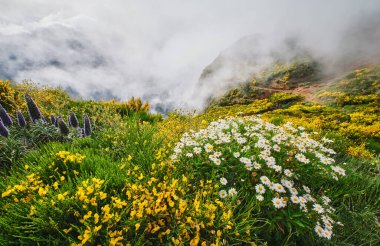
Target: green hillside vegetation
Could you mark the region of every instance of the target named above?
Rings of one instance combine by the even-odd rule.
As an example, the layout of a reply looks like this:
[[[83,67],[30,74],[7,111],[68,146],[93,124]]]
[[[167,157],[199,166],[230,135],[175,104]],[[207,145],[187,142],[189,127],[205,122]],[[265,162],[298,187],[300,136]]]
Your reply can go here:
[[[226,103],[214,103],[202,114],[171,113],[165,118],[149,112],[149,104],[133,98],[127,102],[107,101],[98,102],[73,99],[59,88],[41,87],[31,83],[16,84],[6,81],[0,81],[0,102],[13,121],[13,125],[3,126],[8,132],[8,137],[0,136],[1,165],[0,202],[0,244],[56,245],[265,245],[377,245],[380,241],[380,178],[380,121],[379,102],[380,66],[354,71],[314,92],[320,103],[307,101],[301,94],[272,91],[257,95],[247,89],[245,100],[237,101],[240,96],[225,97]],[[291,90],[319,80],[316,63],[301,63],[279,67],[265,74],[265,79],[257,82],[259,86]],[[24,94],[30,94],[47,122],[30,120]],[[68,133],[50,123],[50,114],[61,116],[68,129]],[[79,129],[84,128],[84,114],[91,120],[91,134],[80,134]],[[26,127],[18,126],[16,115],[18,110],[25,116]],[[75,127],[66,120],[72,111],[78,119],[79,126]]]
[[[278,90],[289,90],[294,89],[300,86],[306,86],[312,84],[321,78],[320,64],[310,58],[296,58],[290,62],[277,62],[264,69],[258,74],[255,75],[247,81],[239,84],[239,86],[228,91],[220,98],[214,98],[211,103],[211,106],[227,106],[239,104],[245,105],[251,103],[257,99],[262,99],[274,94]],[[267,88],[274,89],[269,91]]]

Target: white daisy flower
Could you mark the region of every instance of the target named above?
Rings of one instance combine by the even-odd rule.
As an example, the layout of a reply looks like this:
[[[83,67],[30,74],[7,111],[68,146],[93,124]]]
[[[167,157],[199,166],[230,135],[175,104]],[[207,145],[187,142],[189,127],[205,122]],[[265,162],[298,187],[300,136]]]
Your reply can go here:
[[[251,171],[253,168],[252,164],[246,164],[245,167],[248,171]]]
[[[261,168],[261,165],[259,163],[255,162],[253,165],[253,167],[257,170]]]
[[[215,140],[215,144],[218,145],[222,144],[224,142],[220,139],[216,139],[218,140]]]
[[[281,172],[282,168],[282,167],[278,165],[274,165],[273,168],[275,171],[276,172]]]
[[[221,164],[221,160],[216,158],[214,159],[213,160],[214,164],[219,166]]]
[[[297,189],[293,187],[294,188],[291,188],[289,189],[292,195],[297,195],[298,193]]]
[[[331,201],[331,199],[326,196],[322,196],[321,198],[322,198],[324,205],[328,205]]]
[[[225,198],[229,195],[228,194],[226,190],[222,190],[218,192],[220,193],[219,194],[220,198],[224,199]]]
[[[235,158],[239,158],[240,156],[240,152],[234,152],[233,155]]]
[[[245,138],[240,137],[235,140],[240,144],[243,144],[247,142],[247,139]]]
[[[242,149],[243,153],[244,152],[248,151],[251,147],[247,145],[248,146],[244,146]]]
[[[261,176],[260,179],[263,184],[268,185],[270,182],[269,178],[265,176]]]
[[[347,175],[345,174],[345,170],[342,168],[338,166],[331,166],[331,167],[333,170],[335,172],[342,176],[343,176]]]
[[[288,169],[285,169],[284,172],[285,176],[290,177],[294,176],[293,175],[292,171]]]
[[[314,230],[317,234],[319,237],[323,237],[323,231],[324,231],[322,227],[319,225],[317,225],[314,229]]]
[[[277,208],[281,208],[282,207],[282,203],[281,199],[280,199],[276,197],[277,198],[273,198],[272,201],[272,202],[276,209]]]
[[[297,128],[302,131],[306,130],[305,129],[304,127],[300,126]]]
[[[305,192],[310,193],[311,192],[310,188],[304,185],[302,186],[305,191]]]
[[[256,195],[256,199],[259,201],[263,201],[264,199],[265,198],[261,195]]]
[[[213,151],[213,146],[210,144],[206,144],[204,147],[206,152],[208,152],[208,153],[212,151]]]
[[[327,230],[323,230],[323,237],[328,238],[326,239],[331,239],[331,235],[332,235],[331,231]]]
[[[274,151],[279,152],[280,152],[281,149],[279,145],[276,144],[272,147]]]
[[[221,156],[221,152],[217,151],[219,152],[215,152],[214,155],[216,157],[220,157]]]
[[[274,186],[275,191],[279,192],[280,193],[285,193],[286,192],[284,188],[281,184],[277,183],[275,183]]]
[[[200,154],[202,150],[200,147],[195,147],[194,146],[193,151],[195,154]]]
[[[300,202],[300,200],[298,196],[292,195],[294,196],[291,196],[290,200],[295,204],[301,203]]]
[[[242,157],[239,159],[240,161],[241,162],[244,164],[251,164],[251,160],[245,157]]]
[[[192,153],[188,153],[187,152],[186,157],[191,157],[189,158],[193,157],[193,154]]]
[[[273,205],[277,208],[282,208],[286,207],[287,202],[282,198],[278,198],[276,197],[272,199],[272,201]]]
[[[262,194],[264,194],[266,189],[265,188],[262,184],[257,184],[255,187],[257,193]]]
[[[237,192],[235,188],[230,188],[228,192],[228,195],[231,197],[235,196],[236,194],[237,196]]]
[[[226,185],[228,182],[226,178],[222,177],[221,179],[220,177],[220,181],[222,185]]]
[[[313,203],[313,211],[314,209],[317,213],[322,214],[324,211],[323,207],[319,204],[315,203],[314,205]]]

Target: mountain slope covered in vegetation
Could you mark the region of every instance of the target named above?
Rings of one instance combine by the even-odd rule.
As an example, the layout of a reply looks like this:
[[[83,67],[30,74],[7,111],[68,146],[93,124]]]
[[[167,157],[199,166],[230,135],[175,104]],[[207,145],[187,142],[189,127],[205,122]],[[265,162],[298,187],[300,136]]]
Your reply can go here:
[[[0,244],[107,245],[154,245],[161,244],[180,245],[184,244],[197,245],[377,245],[380,241],[379,207],[380,183],[380,66],[373,66],[351,71],[322,84],[317,63],[303,60],[290,64],[279,64],[265,71],[261,75],[228,92],[221,98],[215,98],[205,112],[196,115],[172,111],[166,118],[149,112],[149,104],[134,98],[127,102],[107,101],[86,101],[74,99],[58,88],[40,87],[30,83],[16,84],[6,81],[0,81],[1,124],[0,153],[1,178],[0,189]],[[28,97],[32,99],[42,116],[35,120]],[[91,131],[86,133],[86,124],[91,126]],[[25,123],[19,121],[22,113]],[[7,115],[13,123],[7,123]]]

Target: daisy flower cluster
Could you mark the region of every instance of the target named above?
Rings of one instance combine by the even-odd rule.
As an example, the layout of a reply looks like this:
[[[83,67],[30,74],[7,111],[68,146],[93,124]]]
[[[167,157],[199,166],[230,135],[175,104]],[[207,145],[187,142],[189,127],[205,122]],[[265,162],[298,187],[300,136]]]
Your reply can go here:
[[[315,223],[314,230],[318,236],[330,239],[333,234],[332,230],[335,223],[333,219],[334,208],[330,206],[331,199],[320,194],[316,186],[314,195],[312,184],[307,183],[310,179],[318,176],[325,179],[330,178],[337,180],[345,175],[345,170],[337,164],[333,157],[336,151],[325,146],[333,143],[330,139],[323,138],[320,142],[310,137],[316,133],[308,134],[303,127],[295,127],[290,123],[279,126],[266,122],[259,118],[252,117],[231,117],[213,122],[206,128],[197,132],[193,131],[184,134],[180,140],[175,146],[172,158],[177,165],[192,165],[196,176],[200,179],[210,180],[211,179],[220,184],[219,195],[223,200],[239,196],[243,199],[245,195],[254,196],[261,207],[276,211],[284,209],[302,211],[304,218],[313,219]]]

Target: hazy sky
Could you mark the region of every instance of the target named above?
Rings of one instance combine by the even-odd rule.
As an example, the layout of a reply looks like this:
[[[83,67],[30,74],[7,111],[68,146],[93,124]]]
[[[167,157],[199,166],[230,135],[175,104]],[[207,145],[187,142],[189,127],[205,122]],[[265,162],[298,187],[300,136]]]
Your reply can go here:
[[[0,0],[1,11],[0,20],[0,78],[11,79],[19,82],[26,78],[44,84],[68,86],[77,91],[84,97],[111,94],[125,100],[133,95],[151,99],[152,103],[161,103],[165,106],[172,105],[179,107],[201,106],[205,98],[193,93],[203,69],[215,59],[218,55],[240,39],[248,35],[259,34],[265,36],[268,44],[262,43],[256,49],[271,49],[280,38],[294,35],[302,39],[304,43],[322,54],[330,53],[339,48],[343,34],[349,30],[353,22],[367,17],[380,10],[380,0],[314,0],[245,1],[201,0],[183,1],[177,0],[125,1],[33,0]]]

